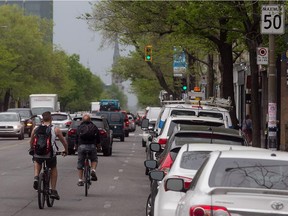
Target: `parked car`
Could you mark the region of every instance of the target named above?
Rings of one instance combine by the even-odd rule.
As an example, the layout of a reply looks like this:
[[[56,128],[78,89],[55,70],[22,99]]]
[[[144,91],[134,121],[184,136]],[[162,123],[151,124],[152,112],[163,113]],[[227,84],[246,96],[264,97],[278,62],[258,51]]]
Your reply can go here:
[[[35,119],[35,115],[34,117],[30,108],[10,108],[6,111],[9,112],[15,112],[19,113],[21,117],[21,121],[23,121],[24,125],[24,132],[26,135],[27,133],[30,138],[31,134],[31,133],[33,129],[36,125]]]
[[[171,115],[166,119],[162,128],[158,136],[157,134],[153,137],[153,142],[155,142],[159,143],[162,147],[163,150],[165,146],[170,137],[173,132],[175,127],[180,124],[184,125],[193,125],[206,126],[206,131],[208,127],[225,127],[227,128],[228,126],[223,119],[214,118],[210,117],[195,116],[177,115]],[[146,153],[146,159],[154,159],[154,153],[150,151],[149,146],[147,146]]]
[[[244,137],[237,130],[233,129],[228,129],[224,128],[200,126],[186,125],[177,125],[177,126],[172,134],[169,139],[163,150],[159,143],[151,143],[149,147],[151,152],[153,152],[157,155],[156,160],[157,170],[163,171],[165,176],[169,172],[175,160],[178,153],[182,146],[188,143],[197,145],[200,143],[204,145],[211,144],[216,144],[234,146],[248,146],[248,144]],[[153,212],[155,198],[158,192],[159,182],[157,181],[151,180],[150,188],[151,192],[147,200],[146,208],[149,213]],[[146,174],[149,174],[149,169],[150,168],[146,167]]]
[[[21,122],[21,117],[19,113],[15,112],[1,112],[0,115],[0,137],[16,137],[20,140],[23,140],[24,138],[24,124],[22,120]]]
[[[153,176],[158,172],[158,175],[163,176],[163,179],[155,179],[156,180],[161,180],[161,183],[159,185],[158,192],[155,198],[154,207],[154,216],[159,216],[163,215],[168,216],[174,216],[176,211],[177,205],[183,194],[180,192],[170,190],[166,190],[166,184],[167,180],[171,178],[175,178],[182,179],[184,183],[184,188],[188,189],[193,178],[194,178],[195,174],[205,160],[209,155],[210,152],[215,151],[227,150],[234,151],[240,150],[251,151],[258,151],[259,148],[245,146],[214,144],[192,143],[194,144],[187,144],[183,145],[179,151],[175,160],[169,172],[165,175],[164,171],[152,171],[150,176],[153,180]]]
[[[107,111],[100,111],[94,114],[98,115],[96,116],[101,116],[105,117],[108,121],[109,125],[113,132],[113,138],[119,138],[121,142],[124,142],[125,138],[124,121],[124,116],[121,112]]]
[[[111,156],[112,154],[113,135],[113,131],[110,129],[109,124],[106,118],[105,117],[97,116],[91,116],[91,120],[98,128],[100,136],[100,142],[102,149],[103,155],[106,156]],[[68,154],[75,154],[75,151],[77,151],[76,140],[76,135],[78,126],[80,125],[82,121],[82,117],[77,117],[73,118],[72,123],[70,127],[66,136],[66,138],[68,145]]]
[[[288,152],[264,150],[259,149],[259,151],[218,151],[212,152],[196,173],[188,189],[186,189],[183,179],[175,178],[167,179],[165,184],[167,191],[174,191],[182,194],[182,198],[179,200],[176,211],[176,216],[199,215],[206,215],[211,213],[214,215],[258,215],[270,215],[277,216],[288,215],[288,210],[287,206],[288,198],[288,178],[286,177],[288,172]]]
[[[164,105],[161,110],[157,119],[156,124],[155,131],[159,134],[163,126],[165,121],[169,116],[174,115],[192,115],[210,117],[219,119],[223,119],[225,121],[229,128],[232,128],[232,122],[229,110],[226,109],[221,107],[211,106],[206,105],[180,104],[167,104],[169,105]]]
[[[62,132],[64,137],[67,133],[70,126],[72,122],[72,118],[71,118],[70,114],[69,114],[65,112],[53,112],[51,113],[52,119],[52,124],[56,127],[58,127]]]
[[[152,130],[154,130],[157,118],[161,110],[161,107],[147,107],[146,109],[146,113],[144,117],[142,118],[149,120],[149,128],[142,128],[143,132],[142,137],[142,147],[147,147],[149,144],[148,138],[152,136],[151,135]]]

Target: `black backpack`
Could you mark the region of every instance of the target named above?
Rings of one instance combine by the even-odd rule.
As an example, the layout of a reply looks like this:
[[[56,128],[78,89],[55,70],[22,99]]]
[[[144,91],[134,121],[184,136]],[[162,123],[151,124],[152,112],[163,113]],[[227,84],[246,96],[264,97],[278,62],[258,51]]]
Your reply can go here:
[[[34,153],[38,155],[46,155],[50,153],[52,154],[50,156],[54,155],[53,154],[53,149],[51,141],[51,127],[53,126],[41,125],[37,127],[34,132],[34,138],[33,143]]]
[[[86,123],[81,124],[78,129],[79,131],[79,135],[81,139],[88,140],[93,139],[98,132],[98,129],[96,125],[91,122],[91,123],[88,124]]]

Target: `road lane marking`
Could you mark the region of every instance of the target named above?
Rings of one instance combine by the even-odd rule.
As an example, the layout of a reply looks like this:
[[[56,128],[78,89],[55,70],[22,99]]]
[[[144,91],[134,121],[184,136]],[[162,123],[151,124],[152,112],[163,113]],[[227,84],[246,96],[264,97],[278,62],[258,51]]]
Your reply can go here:
[[[3,172],[3,173],[0,174],[3,175],[7,174],[7,172]]]
[[[123,169],[119,169],[118,172],[120,173],[124,171]]]
[[[110,201],[105,201],[104,206],[104,208],[110,208],[112,204],[112,202]]]
[[[116,180],[119,180],[119,176],[116,176],[112,179]]]

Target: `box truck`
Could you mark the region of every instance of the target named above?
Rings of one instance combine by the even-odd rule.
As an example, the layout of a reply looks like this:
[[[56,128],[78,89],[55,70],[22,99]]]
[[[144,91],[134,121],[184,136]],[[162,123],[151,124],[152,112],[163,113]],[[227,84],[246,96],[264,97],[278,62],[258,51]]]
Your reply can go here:
[[[29,98],[30,100],[30,108],[34,116],[35,115],[42,115],[43,112],[48,111],[52,112],[61,111],[59,110],[58,109],[58,95],[56,94],[31,94]]]

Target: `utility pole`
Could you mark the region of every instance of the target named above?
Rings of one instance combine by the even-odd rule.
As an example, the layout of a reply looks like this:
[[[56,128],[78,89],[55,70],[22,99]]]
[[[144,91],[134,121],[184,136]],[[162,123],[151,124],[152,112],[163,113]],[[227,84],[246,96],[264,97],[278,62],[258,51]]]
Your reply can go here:
[[[277,82],[276,71],[275,48],[275,34],[284,34],[284,28],[285,24],[284,20],[284,9],[283,5],[274,5],[274,1],[270,0],[268,5],[262,5],[261,28],[261,34],[269,34],[269,54],[268,59],[269,57],[268,76],[268,147],[269,149],[276,150],[278,149],[277,136],[278,131],[277,110]]]

